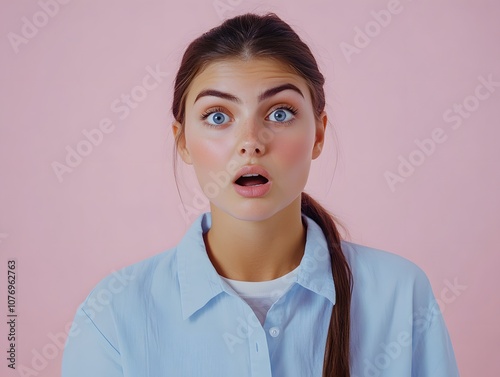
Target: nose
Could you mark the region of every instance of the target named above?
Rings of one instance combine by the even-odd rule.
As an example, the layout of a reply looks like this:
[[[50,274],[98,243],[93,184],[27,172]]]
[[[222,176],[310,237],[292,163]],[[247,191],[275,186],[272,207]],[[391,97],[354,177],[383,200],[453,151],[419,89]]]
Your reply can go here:
[[[265,149],[264,145],[257,140],[251,140],[253,141],[248,140],[243,143],[240,147],[239,152],[242,156],[259,156],[265,153]]]
[[[265,145],[261,137],[259,137],[260,133],[259,131],[260,129],[258,125],[254,123],[250,124],[252,125],[247,125],[244,135],[240,141],[239,150],[239,154],[243,156],[259,156],[265,154]]]

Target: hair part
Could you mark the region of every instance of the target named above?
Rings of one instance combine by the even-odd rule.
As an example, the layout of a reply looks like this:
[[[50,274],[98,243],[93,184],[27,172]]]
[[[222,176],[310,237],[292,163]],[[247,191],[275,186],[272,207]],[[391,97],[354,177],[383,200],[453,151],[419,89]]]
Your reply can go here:
[[[218,61],[233,59],[249,60],[259,58],[271,59],[283,63],[295,73],[306,80],[311,96],[314,115],[317,121],[325,108],[324,78],[311,51],[289,25],[272,12],[261,16],[256,14],[248,13],[227,20],[203,34],[189,44],[184,54],[175,80],[172,107],[172,114],[181,127],[176,135],[173,153],[174,173],[176,178],[176,160],[178,145],[185,132],[185,118],[186,98],[192,82],[208,65]],[[303,191],[301,197],[301,211],[320,226],[327,240],[336,292],[336,302],[333,307],[326,342],[323,369],[323,377],[350,377],[350,307],[352,291],[352,274],[341,247],[341,238],[336,225],[339,221],[316,201]]]

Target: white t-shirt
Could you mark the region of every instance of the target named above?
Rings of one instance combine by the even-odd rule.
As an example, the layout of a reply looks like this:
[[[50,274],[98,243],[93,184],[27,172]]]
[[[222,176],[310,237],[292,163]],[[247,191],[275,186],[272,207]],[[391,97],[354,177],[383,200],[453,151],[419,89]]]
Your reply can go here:
[[[221,276],[242,299],[245,300],[255,313],[261,324],[264,325],[266,315],[271,306],[284,294],[288,291],[296,280],[296,276],[299,267],[297,265],[297,268],[282,276],[273,280],[253,282],[234,280]]]

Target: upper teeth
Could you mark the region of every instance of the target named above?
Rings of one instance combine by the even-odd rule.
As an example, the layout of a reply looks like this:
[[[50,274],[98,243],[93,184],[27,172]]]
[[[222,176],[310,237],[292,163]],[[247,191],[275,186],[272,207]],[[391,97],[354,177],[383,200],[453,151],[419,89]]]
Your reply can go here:
[[[260,175],[258,174],[244,174],[246,175],[242,175],[242,177],[258,176]]]

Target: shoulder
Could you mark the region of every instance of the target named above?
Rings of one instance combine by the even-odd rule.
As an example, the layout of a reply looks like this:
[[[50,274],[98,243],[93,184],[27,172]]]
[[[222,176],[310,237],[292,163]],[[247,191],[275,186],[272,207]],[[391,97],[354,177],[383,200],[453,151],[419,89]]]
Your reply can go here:
[[[398,354],[391,359],[390,367],[391,375],[404,375],[415,374],[421,376],[458,376],[452,345],[438,302],[435,298],[428,278],[423,270],[413,262],[397,254],[363,245],[342,241],[342,248],[353,273],[353,289],[351,305],[352,335],[354,347],[359,347],[367,353],[359,360],[370,360],[375,364],[370,364],[374,371],[379,372],[383,369],[377,363],[384,351],[386,356],[391,356],[388,349],[398,349]]]
[[[113,320],[114,313],[117,313],[129,311],[130,314],[137,311],[141,301],[147,300],[148,294],[153,291],[155,286],[162,285],[170,286],[176,282],[176,268],[177,246],[169,249],[123,268],[113,271],[99,281],[90,292],[82,304],[81,307],[90,319],[103,320]]]
[[[413,276],[420,277],[426,273],[416,264],[410,260],[400,255],[387,251],[343,240],[341,243],[343,252],[351,266],[354,268],[361,269],[367,273],[376,273],[392,271],[395,272],[399,271],[401,274],[405,275],[409,274]]]
[[[437,315],[436,301],[430,281],[425,272],[413,262],[397,254],[374,248],[349,242],[343,242],[342,247],[352,271],[353,277],[353,299],[355,310],[360,318],[367,320],[366,313],[370,313],[375,327],[379,324],[384,322],[388,312],[392,313],[393,321],[401,321],[411,323],[422,313],[427,313],[423,322],[425,328],[433,321],[427,320],[427,314]]]
[[[377,283],[388,285],[402,284],[417,285],[430,288],[429,280],[425,272],[416,264],[407,258],[391,252],[347,241],[341,242],[343,252],[347,259],[353,273],[353,280],[363,281],[367,283]]]

